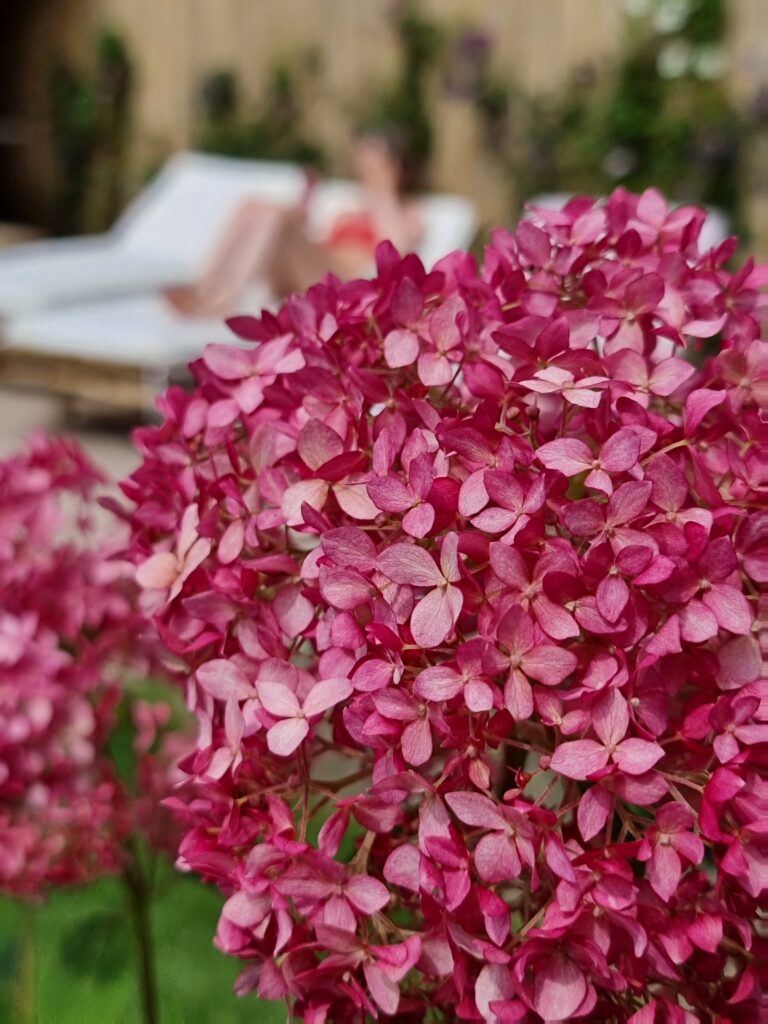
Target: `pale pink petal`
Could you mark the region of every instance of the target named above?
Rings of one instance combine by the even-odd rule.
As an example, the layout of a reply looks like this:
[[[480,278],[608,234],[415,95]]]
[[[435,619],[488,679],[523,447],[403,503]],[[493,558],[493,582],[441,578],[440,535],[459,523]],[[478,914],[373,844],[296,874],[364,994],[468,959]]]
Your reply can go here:
[[[600,450],[600,462],[603,468],[611,473],[625,471],[634,466],[640,453],[640,443],[637,434],[631,428],[623,428],[618,431],[603,444]]]
[[[389,891],[383,883],[367,875],[352,875],[344,885],[344,890],[347,897],[354,906],[364,914],[369,915],[381,910],[389,901]]]
[[[272,603],[273,610],[281,628],[288,638],[293,639],[301,634],[310,624],[314,616],[314,605],[302,594],[300,585],[290,585],[279,590]]]
[[[491,1022],[499,1019],[496,1013],[491,1010],[491,1005],[512,1000],[515,994],[508,965],[488,963],[481,970],[475,983],[474,995],[477,1009],[484,1021]]]
[[[594,458],[588,447],[581,441],[575,438],[563,438],[543,444],[537,449],[536,456],[546,468],[558,471],[567,476],[577,475],[591,468]]]
[[[318,419],[310,419],[303,427],[299,436],[297,446],[298,453],[307,467],[312,470],[317,470],[325,463],[345,452],[342,438],[330,427]]]
[[[435,512],[432,505],[425,503],[409,510],[403,518],[402,523],[402,527],[405,533],[415,538],[422,538],[430,531],[434,523],[435,517]]]
[[[320,590],[326,601],[335,608],[342,610],[351,610],[370,601],[372,591],[371,584],[362,574],[353,569],[341,569],[333,567],[321,566],[319,574]]]
[[[461,577],[458,558],[458,535],[454,532],[446,535],[443,540],[440,553],[440,567],[444,579],[451,583],[458,582]]]
[[[494,884],[515,879],[522,873],[523,866],[519,853],[514,843],[506,833],[499,831],[494,831],[481,838],[474,852],[474,860],[480,877],[487,883]]]
[[[309,726],[306,720],[302,718],[288,718],[273,725],[267,732],[267,744],[270,751],[274,754],[280,756],[289,756],[297,749],[309,733]]]
[[[386,363],[391,368],[399,368],[412,365],[417,359],[419,354],[419,341],[417,336],[411,331],[404,329],[395,329],[388,333],[384,341],[384,350]]]
[[[196,679],[203,689],[213,697],[225,701],[232,699],[247,699],[254,696],[254,688],[249,682],[244,672],[232,662],[225,659],[215,659],[204,664],[197,670]]]
[[[398,984],[386,976],[381,969],[374,964],[365,961],[363,965],[363,970],[370,993],[373,999],[386,1014],[393,1015],[397,1012],[400,996]]]
[[[414,505],[414,495],[401,479],[395,476],[374,477],[368,481],[367,486],[368,493],[375,506],[380,510],[398,513],[405,512]]]
[[[486,469],[482,468],[472,473],[462,484],[459,495],[459,511],[462,516],[469,517],[475,514],[487,504],[489,497],[484,481]]]
[[[304,502],[316,510],[321,510],[325,504],[328,495],[329,485],[326,481],[318,479],[309,479],[296,482],[289,486],[283,494],[282,503],[282,512],[288,525],[293,527],[304,523],[301,508]]]
[[[578,780],[584,780],[607,765],[609,758],[608,750],[602,745],[592,740],[584,739],[569,742],[558,746],[553,753],[550,764],[551,768],[566,777]]]
[[[220,539],[217,549],[217,554],[219,561],[223,564],[230,564],[237,559],[241,552],[243,547],[245,534],[245,525],[242,519],[236,519],[231,522]]]
[[[594,409],[598,407],[602,398],[602,393],[599,391],[578,387],[574,387],[563,390],[563,398],[571,404],[576,406]]]
[[[734,587],[725,584],[715,583],[710,589],[702,595],[702,601],[715,617],[720,627],[738,635],[747,635],[751,632],[752,624],[752,615],[749,604],[743,594]]]
[[[433,352],[426,352],[419,356],[417,365],[419,379],[426,387],[444,386],[450,383],[454,370],[453,364],[441,353]]]
[[[587,994],[586,982],[582,972],[573,960],[563,955],[556,955],[545,961],[537,967],[534,978],[534,987],[533,1000],[535,1008],[544,1021],[570,1021]]]
[[[303,712],[309,718],[320,714],[349,697],[353,691],[352,683],[346,678],[329,678],[316,683],[309,692],[303,702]]]
[[[675,893],[682,873],[682,866],[679,856],[671,846],[656,844],[651,858],[646,867],[647,877],[653,889],[663,901],[668,902]]]
[[[488,797],[478,793],[458,791],[446,794],[445,801],[457,817],[465,824],[475,827],[494,829],[506,829],[506,821],[497,805]]]
[[[613,757],[620,770],[632,775],[640,775],[651,769],[664,755],[664,750],[658,743],[637,738],[630,738],[622,741],[614,752]]]
[[[143,588],[167,589],[175,582],[180,570],[179,563],[175,554],[171,552],[159,552],[149,557],[136,571],[136,582]]]
[[[412,766],[417,767],[427,762],[432,755],[433,746],[431,729],[429,719],[425,716],[413,721],[404,729],[401,739],[401,748],[405,761]]]
[[[577,664],[577,658],[571,651],[548,644],[543,644],[535,647],[524,654],[521,667],[526,674],[536,680],[550,686],[557,685],[573,672]]]
[[[415,643],[423,649],[428,649],[439,646],[451,632],[460,614],[463,603],[463,594],[458,588],[451,586],[443,586],[434,589],[418,602],[412,614],[410,624]]]
[[[691,437],[701,422],[710,411],[725,400],[727,394],[725,390],[698,389],[691,392],[687,397],[685,402],[683,423],[686,436]]]
[[[613,804],[613,799],[610,793],[602,786],[594,785],[581,796],[577,810],[577,823],[583,840],[587,842],[600,832],[600,830],[604,827]]]
[[[418,892],[420,886],[419,877],[419,871],[421,855],[416,845],[405,844],[395,848],[386,860],[383,871],[384,877],[390,884],[402,887],[414,892]]]
[[[493,507],[485,509],[471,519],[471,523],[479,530],[489,533],[501,533],[507,530],[514,525],[518,518],[518,513],[505,509]]]
[[[574,617],[566,609],[559,605],[543,594],[539,594],[533,601],[533,610],[537,621],[542,630],[551,638],[557,640],[562,640],[580,636],[580,629]]]
[[[625,736],[629,725],[629,714],[627,701],[616,688],[611,688],[601,694],[595,702],[592,715],[595,731],[599,737],[606,746],[614,746]]]
[[[395,583],[421,587],[434,587],[444,582],[442,573],[429,553],[419,546],[403,543],[399,543],[386,548],[378,558],[378,567],[381,572]]]
[[[654,368],[649,382],[650,390],[659,396],[666,397],[674,393],[696,371],[693,365],[679,358],[671,357],[662,361]]]
[[[296,717],[301,709],[297,696],[286,684],[274,681],[264,681],[257,684],[258,697],[262,704],[269,714],[279,718]]]
[[[494,689],[488,684],[479,680],[472,680],[465,686],[464,693],[464,697],[466,705],[470,711],[477,713],[491,710],[494,705]]]
[[[435,666],[424,670],[414,680],[414,692],[419,696],[432,701],[440,701],[449,700],[461,692],[463,684],[462,676],[450,667]]]
[[[523,673],[516,669],[512,669],[509,674],[504,687],[504,705],[516,721],[525,721],[532,717],[534,709],[533,691],[530,683]]]
[[[359,474],[351,474],[343,480],[333,485],[333,493],[341,509],[352,519],[365,522],[374,521],[379,511],[367,494],[367,480]]]
[[[225,380],[239,380],[252,374],[254,370],[254,350],[241,347],[236,345],[220,344],[210,344],[205,347],[203,354],[203,360],[206,366],[217,376]]]

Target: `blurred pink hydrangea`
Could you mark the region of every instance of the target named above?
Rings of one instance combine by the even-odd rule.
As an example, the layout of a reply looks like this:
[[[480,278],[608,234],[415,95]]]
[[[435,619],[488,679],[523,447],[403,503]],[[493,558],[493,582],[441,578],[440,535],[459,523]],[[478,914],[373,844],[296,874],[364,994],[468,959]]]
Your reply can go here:
[[[668,209],[660,194],[618,191],[603,203],[579,197],[557,211],[536,210],[512,233],[496,231],[479,270],[470,256],[455,252],[427,273],[417,259],[381,245],[375,279],[342,283],[330,276],[271,315],[229,321],[240,343],[209,347],[193,368],[197,384],[191,395],[173,387],[161,401],[162,425],[137,432],[143,464],[122,487],[132,503],[132,557],[159,635],[185,666],[187,700],[199,721],[198,750],[184,762],[194,796],[175,805],[187,822],[179,863],[217,884],[225,896],[216,945],[247,962],[237,990],[287,1000],[293,1015],[315,1024],[394,1016],[398,1020],[671,1022],[758,1020],[765,979],[758,975],[757,909],[768,888],[766,757],[768,751],[763,592],[768,573],[768,361],[761,331],[766,268],[726,269],[736,242],[700,253],[701,209]],[[703,339],[717,339],[718,355],[703,359]]]
[[[171,790],[176,751],[159,749],[155,742],[171,711],[170,705],[137,700],[128,704],[122,687],[126,673],[147,671],[151,649],[140,640],[141,622],[129,566],[115,557],[94,534],[91,503],[100,475],[74,443],[37,434],[24,454],[0,461],[0,857],[0,889],[16,895],[37,896],[49,885],[78,883],[125,866],[124,842],[134,830],[154,831],[154,843],[169,848],[177,837],[166,815],[158,814],[157,802]],[[129,792],[118,774],[110,750],[120,717],[131,719],[125,723],[140,787],[140,796]]]

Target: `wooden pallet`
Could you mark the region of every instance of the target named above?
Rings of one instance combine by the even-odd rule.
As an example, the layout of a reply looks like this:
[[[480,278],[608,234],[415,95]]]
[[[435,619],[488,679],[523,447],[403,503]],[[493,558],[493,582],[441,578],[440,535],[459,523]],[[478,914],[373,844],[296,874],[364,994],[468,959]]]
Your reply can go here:
[[[8,386],[44,392],[54,395],[70,403],[86,402],[122,411],[145,412],[153,406],[154,390],[147,379],[146,372],[132,365],[29,351],[21,348],[0,346],[0,380]]]

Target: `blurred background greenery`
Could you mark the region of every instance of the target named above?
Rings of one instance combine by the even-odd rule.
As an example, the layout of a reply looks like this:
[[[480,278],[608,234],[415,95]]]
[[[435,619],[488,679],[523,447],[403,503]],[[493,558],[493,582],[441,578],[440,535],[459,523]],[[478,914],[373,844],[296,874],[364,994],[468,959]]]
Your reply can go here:
[[[7,899],[0,900],[0,1020],[14,1024],[131,1024],[142,1019],[137,975],[137,948],[124,886],[120,879],[106,878],[87,888],[55,891],[43,907]],[[240,1001],[231,992],[241,965],[212,948],[212,939],[222,901],[215,889],[203,885],[195,878],[177,874],[166,861],[160,865],[151,915],[158,979],[159,1019],[165,1024],[269,1024],[286,1021],[283,1004],[261,1003],[253,997]]]

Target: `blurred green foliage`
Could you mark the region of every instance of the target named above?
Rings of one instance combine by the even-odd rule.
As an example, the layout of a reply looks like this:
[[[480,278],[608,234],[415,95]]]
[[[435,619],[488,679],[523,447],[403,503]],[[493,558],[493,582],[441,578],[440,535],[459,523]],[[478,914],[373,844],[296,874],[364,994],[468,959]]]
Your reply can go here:
[[[635,192],[654,185],[674,200],[712,204],[738,217],[740,151],[746,127],[729,102],[722,75],[722,52],[725,12],[723,0],[647,0],[645,15],[629,19],[626,55],[614,66],[598,70],[583,67],[558,96],[533,100],[526,115],[523,149],[510,159],[524,197],[534,192],[555,191],[605,194],[620,184]]]
[[[136,1024],[141,1018],[136,966],[136,948],[122,880],[109,878],[83,889],[63,890],[52,893],[48,904],[38,907],[7,899],[0,901],[0,1021],[22,1024]],[[212,887],[205,886],[196,878],[178,875],[163,861],[152,907],[152,927],[156,951],[161,1024],[285,1024],[284,1004],[259,1002],[253,995],[239,1000],[231,990],[240,966],[237,961],[218,952],[211,943],[223,897]]]
[[[111,224],[123,205],[125,160],[130,124],[130,106],[133,84],[132,62],[121,37],[115,32],[106,29],[101,31],[94,44],[94,70],[82,70],[58,58],[53,61],[48,74],[48,104],[51,126],[51,139],[56,171],[56,193],[54,205],[54,230],[62,234],[103,230]]]
[[[279,64],[273,70],[261,104],[255,113],[243,112],[236,75],[229,71],[218,71],[207,77],[202,86],[200,99],[203,111],[203,121],[196,144],[203,151],[237,158],[287,160],[318,168],[325,168],[326,160],[322,147],[304,132],[301,116],[302,110],[301,87],[298,72],[286,64]]]

